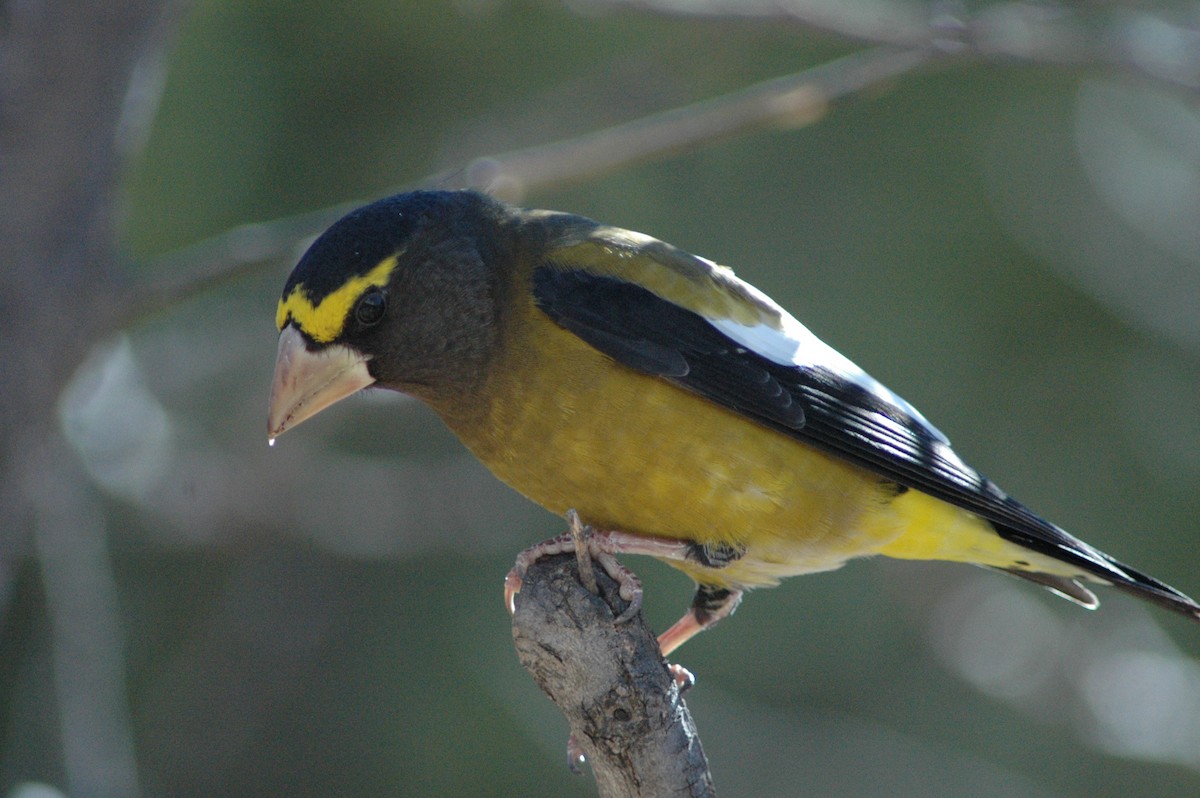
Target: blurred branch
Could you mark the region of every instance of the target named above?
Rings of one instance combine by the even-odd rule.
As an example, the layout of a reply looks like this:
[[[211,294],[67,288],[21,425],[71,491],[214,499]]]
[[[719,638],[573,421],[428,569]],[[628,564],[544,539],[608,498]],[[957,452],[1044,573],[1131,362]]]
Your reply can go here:
[[[712,796],[716,794],[697,732],[678,689],[663,662],[656,639],[639,615],[629,622],[616,626],[614,618],[624,606],[616,584],[599,568],[596,573],[601,595],[594,595],[581,585],[576,557],[570,554],[539,559],[526,572],[513,620],[514,643],[523,665],[566,716],[573,734],[588,756],[602,798],[620,796]]]
[[[626,124],[574,138],[473,161],[462,174],[452,173],[434,178],[433,183],[477,187],[515,201],[528,192],[591,179],[631,165],[681,154],[750,132],[771,128],[790,129],[804,127],[819,120],[828,112],[831,103],[888,82],[925,64],[931,58],[929,52],[880,48],[849,55],[799,73],[766,81],[730,94],[652,115]]]
[[[261,223],[243,225],[151,261],[145,269],[148,273],[167,276],[134,288],[118,314],[124,327],[144,317],[164,311],[191,297],[241,278],[268,264],[292,255],[297,248],[361,203],[351,202]]]
[[[30,440],[25,450],[28,465],[26,492],[37,500],[33,523],[33,545],[40,567],[52,637],[52,658],[67,794],[119,798],[137,798],[140,789],[124,672],[124,644],[116,583],[108,550],[107,529],[101,510],[76,465],[76,461],[60,439],[52,439],[41,446]]]
[[[915,3],[898,0],[644,0],[591,0],[594,4],[628,8],[674,16],[732,17],[789,22],[867,44],[933,51],[970,60],[1011,60],[1050,65],[1111,66],[1179,89],[1200,90],[1200,34],[1194,6],[1156,10],[1133,4],[1067,4],[1021,0],[986,5],[973,12],[962,3],[949,0]]]
[[[931,53],[880,48],[850,55],[799,73],[763,82],[734,93],[652,115],[622,125],[549,144],[477,159],[463,170],[432,175],[416,183],[424,186],[477,188],[514,201],[529,192],[549,189],[587,180],[636,164],[691,151],[741,134],[770,127],[799,128],[815,122],[827,113],[831,103],[887,82],[924,65]],[[242,226],[146,264],[147,273],[172,275],[133,291],[122,312],[127,322],[166,308],[213,287],[236,279],[262,265],[292,255],[299,242],[318,234],[357,203],[351,203],[267,222]]]
[[[0,703],[10,708],[31,689],[28,675],[53,670],[55,700],[39,702],[37,720],[55,727],[63,750],[49,767],[71,795],[130,798],[141,791],[128,705],[118,601],[101,508],[58,430],[57,399],[67,380],[98,339],[111,332],[122,291],[114,254],[113,201],[127,151],[155,102],[151,75],[160,65],[172,33],[186,9],[184,0],[109,0],[105,2],[0,2],[0,264],[0,374],[0,580],[10,579],[29,550],[37,556],[46,608],[52,641],[50,662],[29,651],[16,623],[4,618],[3,658],[19,663],[18,678],[0,686]],[[43,310],[56,305],[71,307],[69,324]],[[18,739],[23,721],[9,719]]]
[[[1164,14],[1120,9],[1099,11],[1032,2],[1003,2],[972,13],[954,1],[932,3],[745,0],[592,0],[598,3],[660,13],[785,20],[877,46],[804,71],[760,83],[742,90],[566,140],[476,159],[463,169],[436,174],[416,182],[417,186],[477,188],[515,202],[529,193],[585,181],[637,164],[670,157],[765,128],[800,128],[821,119],[834,101],[854,96],[935,62],[1016,61],[1056,65],[1104,65],[1120,68],[1177,88],[1200,89],[1200,30],[1171,22]],[[290,217],[240,227],[149,263],[148,273],[172,275],[132,292],[121,313],[126,322],[173,305],[217,285],[228,283],[266,263],[291,256],[300,242],[314,236],[358,203],[350,203]]]
[[[836,34],[842,37],[859,41],[913,48],[923,48],[929,45],[931,11],[925,5],[904,0],[589,0],[590,5],[600,7],[607,6],[633,9],[645,13],[673,16],[779,21]]]

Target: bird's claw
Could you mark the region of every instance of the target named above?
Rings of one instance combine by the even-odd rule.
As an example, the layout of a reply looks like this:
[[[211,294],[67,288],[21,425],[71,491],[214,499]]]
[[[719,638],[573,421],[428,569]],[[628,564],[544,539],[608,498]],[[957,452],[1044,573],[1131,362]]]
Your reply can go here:
[[[511,615],[515,613],[515,596],[522,588],[524,575],[532,564],[543,557],[574,551],[574,543],[572,537],[568,534],[545,540],[531,546],[520,553],[517,557],[513,567],[505,577],[505,603]]]
[[[667,669],[679,691],[682,694],[694,686],[696,681],[694,674],[685,667],[676,663],[667,663]]]
[[[519,554],[513,567],[506,576],[504,593],[506,606],[511,615],[515,613],[515,596],[522,588],[524,576],[530,566],[541,558],[574,551],[579,563],[580,580],[591,593],[599,594],[593,566],[597,562],[618,585],[618,593],[628,606],[614,618],[616,623],[626,623],[641,610],[643,591],[639,578],[616,559],[615,553],[624,550],[617,536],[605,531],[596,531],[582,522],[574,509],[566,513],[571,530],[568,534],[560,535],[533,545]]]

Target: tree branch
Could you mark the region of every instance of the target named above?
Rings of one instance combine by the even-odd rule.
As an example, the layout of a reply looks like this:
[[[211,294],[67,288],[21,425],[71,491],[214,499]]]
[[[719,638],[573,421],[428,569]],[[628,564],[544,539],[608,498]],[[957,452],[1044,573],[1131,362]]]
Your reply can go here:
[[[527,192],[588,180],[639,163],[674,156],[754,131],[773,127],[786,129],[804,127],[824,117],[832,103],[909,73],[928,62],[932,54],[922,50],[901,50],[885,47],[855,53],[792,75],[771,79],[729,94],[648,116],[625,124],[562,141],[475,160],[461,173],[451,173],[430,179],[433,184],[453,184],[481,188],[511,200],[519,200]]]
[[[394,187],[388,194],[419,186],[479,188],[515,202],[531,191],[540,191],[592,179],[631,165],[685,153],[751,131],[770,127],[797,128],[811,124],[825,115],[831,103],[885,83],[922,66],[932,57],[928,51],[881,48],[856,53],[792,75],[777,78],[722,96],[638,119],[615,127],[548,144],[476,159],[465,168],[432,175],[411,185]],[[358,203],[351,203],[263,223],[244,225],[148,263],[141,272],[169,276],[133,291],[122,312],[128,323],[237,278],[260,266],[292,255],[299,242],[314,236]]]
[[[1200,35],[1192,8],[1151,8],[1141,4],[1059,4],[1018,0],[989,4],[972,11],[963,3],[946,0],[919,3],[891,1],[871,2],[846,2],[837,0],[592,0],[596,4],[636,9],[641,12],[673,16],[748,19],[790,23],[866,44],[935,51],[972,61],[1012,61],[1061,66],[1110,66],[1177,89],[1200,90]]]
[[[589,758],[601,796],[715,796],[715,792],[698,734],[673,678],[668,674],[656,640],[640,614],[628,623],[616,625],[613,620],[627,604],[619,597],[617,585],[602,569],[595,570],[601,596],[592,595],[581,584],[575,555],[567,554],[539,559],[526,571],[513,620],[514,643],[522,664],[566,716],[573,735]]]
[[[7,636],[4,658],[20,663],[15,683],[0,685],[0,702],[9,707],[30,688],[29,674],[53,671],[55,700],[39,700],[36,711],[57,727],[62,752],[46,755],[69,795],[133,797],[141,791],[129,710],[119,607],[102,510],[61,436],[56,410],[63,386],[97,340],[113,330],[112,312],[124,296],[114,253],[113,198],[138,118],[144,118],[154,92],[129,90],[160,61],[187,4],[179,0],[110,0],[106,2],[10,2],[0,2],[0,279],[0,408],[0,604],[11,580],[32,550],[38,561],[46,606],[34,623],[49,622],[53,637],[49,662],[27,648],[20,634]],[[70,323],[43,311],[54,306],[71,306]]]
[[[831,103],[914,71],[934,61],[1012,61],[1063,66],[1108,65],[1169,86],[1194,91],[1200,87],[1200,32],[1163,11],[1117,9],[1088,12],[1020,0],[992,5],[973,13],[953,2],[856,4],[827,0],[754,1],[708,0],[687,4],[672,0],[595,0],[603,4],[632,7],[647,13],[783,20],[877,46],[795,74],[770,80],[731,94],[674,109],[570,139],[473,160],[468,166],[390,189],[389,193],[419,186],[478,188],[516,202],[528,193],[589,180],[632,165],[681,154],[752,131],[774,126],[801,127],[821,119]],[[357,202],[268,222],[243,226],[147,264],[145,273],[172,275],[132,292],[121,313],[127,322],[239,277],[261,265],[291,255],[298,242],[317,234]]]

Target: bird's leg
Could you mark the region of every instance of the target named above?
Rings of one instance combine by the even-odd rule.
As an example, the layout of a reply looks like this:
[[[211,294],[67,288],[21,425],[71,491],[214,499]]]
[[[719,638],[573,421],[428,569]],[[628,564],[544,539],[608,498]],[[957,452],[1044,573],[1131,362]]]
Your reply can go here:
[[[743,595],[743,590],[702,583],[698,585],[691,607],[673,626],[659,636],[658,641],[664,658],[691,638],[734,612]],[[721,569],[745,555],[745,547],[722,543],[710,544],[691,543],[687,546],[683,558],[712,569]],[[671,665],[672,673],[681,688],[690,687],[695,678],[683,666]]]
[[[566,513],[572,532],[535,544],[521,553],[505,580],[505,600],[510,613],[515,612],[514,597],[520,590],[524,574],[531,564],[542,557],[574,551],[580,562],[581,579],[591,592],[596,592],[594,575],[591,571],[591,561],[598,562],[620,586],[620,595],[631,605],[617,618],[617,622],[627,621],[640,609],[642,589],[637,577],[617,561],[614,555],[620,553],[647,555],[663,559],[695,562],[709,568],[720,569],[739,559],[745,549],[725,544],[707,545],[673,539],[636,535],[614,530],[596,530],[582,523],[577,513],[572,510]],[[744,591],[701,584],[697,589],[691,606],[684,616],[657,638],[664,657],[692,637],[733,613],[741,600]]]
[[[664,658],[695,635],[709,628],[722,619],[732,614],[740,602],[744,591],[737,589],[727,589],[701,584],[697,588],[691,607],[674,625],[658,636],[658,644]],[[695,677],[688,669],[677,663],[668,663],[668,669],[681,692],[688,689],[695,684]]]
[[[675,624],[657,637],[661,652],[665,657],[698,633],[709,628],[724,618],[732,614],[742,599],[743,591],[738,589],[729,589],[700,584],[697,589],[690,608]]]
[[[574,509],[569,509],[566,515],[569,527],[569,533],[573,542],[579,569],[580,579],[585,588],[594,595],[599,595],[599,590],[593,569],[592,556],[592,548],[589,541],[591,534],[591,529],[583,524],[578,514]]]
[[[637,577],[616,559],[615,554],[640,554],[666,559],[688,559],[696,544],[678,540],[636,535],[613,530],[596,530],[581,523],[573,510],[567,516],[573,532],[540,542],[521,552],[505,580],[505,601],[510,613],[515,612],[515,595],[520,591],[524,575],[530,565],[543,557],[574,551],[579,556],[580,547],[588,550],[580,560],[581,572],[590,570],[592,560],[600,564],[608,575],[618,583],[620,596],[629,603],[629,607],[616,618],[616,622],[622,623],[632,618],[640,610],[642,595],[641,584]],[[594,593],[594,574],[593,584],[583,583]],[[579,541],[585,542],[587,546],[579,547]]]
[[[708,545],[672,539],[630,534],[616,530],[596,530],[582,522],[575,510],[568,510],[567,517],[571,531],[529,547],[520,554],[505,580],[505,601],[510,613],[515,612],[515,596],[520,590],[524,574],[531,564],[542,557],[574,551],[579,559],[581,579],[590,592],[597,593],[591,561],[597,561],[619,585],[622,598],[629,602],[629,607],[617,617],[616,622],[628,621],[640,608],[642,595],[640,582],[635,575],[616,560],[614,555],[620,553],[647,555],[663,559],[695,562],[718,570],[743,556],[745,548],[722,544]],[[733,613],[741,600],[744,591],[702,584],[698,587],[689,610],[671,627],[658,637],[661,653],[666,656],[692,637]]]

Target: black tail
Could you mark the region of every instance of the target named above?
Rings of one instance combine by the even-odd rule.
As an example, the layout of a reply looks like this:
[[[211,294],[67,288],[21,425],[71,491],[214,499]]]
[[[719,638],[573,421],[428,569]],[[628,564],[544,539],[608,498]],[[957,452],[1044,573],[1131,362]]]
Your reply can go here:
[[[1130,578],[1126,580],[1115,580],[1111,582],[1112,586],[1125,592],[1186,616],[1195,621],[1200,621],[1200,606],[1194,600],[1166,584],[1119,563],[1115,563]]]
[[[994,524],[1000,535],[1027,548],[1076,566],[1081,570],[1080,577],[1089,581],[1106,584],[1141,599],[1186,616],[1192,620],[1200,622],[1200,604],[1181,592],[1158,580],[1126,565],[1070,535],[1058,527],[1036,518],[1043,526],[1033,530],[1040,534],[1030,534],[1030,530]],[[1000,569],[1037,583],[1088,608],[1099,606],[1095,596],[1074,578],[1050,575],[1013,569]]]

